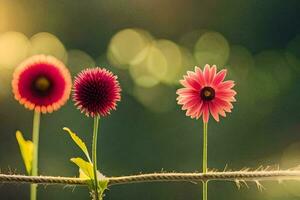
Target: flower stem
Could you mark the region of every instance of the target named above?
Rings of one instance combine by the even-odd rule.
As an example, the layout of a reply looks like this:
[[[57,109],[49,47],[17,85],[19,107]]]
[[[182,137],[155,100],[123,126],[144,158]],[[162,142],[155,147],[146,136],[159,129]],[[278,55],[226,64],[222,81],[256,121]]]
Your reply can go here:
[[[40,112],[34,111],[33,122],[33,131],[32,135],[33,145],[33,151],[32,168],[31,175],[33,176],[37,176],[38,174],[38,155],[39,137],[40,118]],[[37,192],[37,185],[35,184],[31,184],[30,196],[30,200],[36,200]]]
[[[100,117],[99,116],[95,116],[97,117],[94,117],[93,137],[92,148],[92,159],[93,163],[94,179],[94,192],[95,200],[99,200],[101,197],[99,199],[98,185],[97,168],[97,137],[98,133],[99,121]]]
[[[207,133],[208,123],[203,123],[203,172],[204,174],[207,173],[207,143],[208,145],[207,138]],[[208,181],[204,181],[203,184],[203,200],[207,200],[207,197]]]

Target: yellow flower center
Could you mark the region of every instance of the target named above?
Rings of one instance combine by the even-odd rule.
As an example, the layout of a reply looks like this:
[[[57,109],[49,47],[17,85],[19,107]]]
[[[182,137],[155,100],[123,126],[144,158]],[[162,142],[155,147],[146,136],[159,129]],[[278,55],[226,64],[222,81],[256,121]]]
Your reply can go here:
[[[47,95],[51,88],[51,82],[47,77],[43,76],[40,76],[34,80],[33,84],[33,88],[37,94],[42,96]]]
[[[215,90],[211,87],[205,87],[201,89],[200,94],[201,99],[205,101],[210,101],[214,99],[215,97]]]

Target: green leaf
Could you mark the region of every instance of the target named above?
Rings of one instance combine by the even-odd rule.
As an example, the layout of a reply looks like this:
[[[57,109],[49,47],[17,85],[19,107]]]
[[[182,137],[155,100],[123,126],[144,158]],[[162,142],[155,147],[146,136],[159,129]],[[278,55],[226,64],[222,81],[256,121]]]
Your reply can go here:
[[[79,169],[79,178],[84,179],[90,179],[90,177],[85,174],[82,169]]]
[[[21,153],[25,166],[26,170],[29,175],[31,174],[32,165],[33,155],[33,145],[32,141],[28,140],[24,140],[22,133],[19,131],[17,131],[16,134],[16,138],[18,142],[20,149]]]
[[[84,173],[82,169],[79,169],[79,178],[84,179],[87,181],[88,188],[91,190],[93,189],[93,185],[94,183],[92,179]]]
[[[104,192],[108,187],[109,180],[103,175],[98,171],[97,172],[97,176],[99,181],[98,182],[98,188],[100,193],[100,197],[101,195],[102,197]]]
[[[107,179],[103,180],[98,181],[98,185],[99,191],[100,194],[98,195],[101,196],[103,199],[104,195],[104,192],[108,187],[109,180]]]
[[[84,153],[89,161],[91,162],[91,161],[88,150],[85,144],[76,134],[77,133],[72,132],[69,128],[65,127],[64,126],[63,130],[67,131],[73,140],[80,148]]]
[[[90,178],[88,179],[94,180],[93,164],[84,160],[81,158],[71,158],[70,160],[74,163],[80,168],[79,171],[81,177],[84,178],[84,177],[86,178]]]

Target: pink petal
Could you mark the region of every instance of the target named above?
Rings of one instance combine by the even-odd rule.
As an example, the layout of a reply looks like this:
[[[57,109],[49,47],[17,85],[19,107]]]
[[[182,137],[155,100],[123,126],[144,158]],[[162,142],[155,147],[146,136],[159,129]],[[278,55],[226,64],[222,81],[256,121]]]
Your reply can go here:
[[[199,101],[194,99],[192,99],[184,103],[183,107],[182,105],[182,110],[184,110],[189,109],[195,105],[198,105],[199,103]]]
[[[194,98],[200,99],[199,95],[198,94],[194,95],[196,94],[183,94],[185,95],[180,95],[175,99],[179,101],[180,100],[186,99],[190,99],[196,97]]]
[[[218,96],[218,98],[224,101],[231,102],[236,102],[236,99],[233,97],[226,97]]]
[[[216,88],[218,91],[223,90],[230,89],[235,85],[234,82],[235,81],[227,80],[229,81],[225,81],[219,84]]]
[[[201,88],[201,86],[198,80],[195,78],[191,76],[186,78],[185,79],[186,83],[192,88],[196,90],[200,90]]]
[[[224,117],[226,117],[226,114],[224,110],[223,109],[219,109],[219,114]]]
[[[208,105],[209,104],[205,103],[203,109],[203,122],[206,123],[209,121],[209,110]]]
[[[206,64],[208,65],[205,65],[203,75],[204,73],[205,84],[208,85],[209,84],[210,74],[210,65]]]
[[[196,115],[196,119],[199,119],[201,116],[203,112],[202,106],[201,106],[198,111],[197,111],[195,115]],[[202,105],[203,105],[203,104],[202,103]]]
[[[187,116],[191,116],[193,118],[198,117],[196,115],[197,111],[201,108],[202,104],[202,101],[201,104],[196,104],[188,109],[186,113]]]
[[[181,88],[177,90],[176,93],[176,94],[180,95],[195,94],[195,90],[194,90],[191,88]]]
[[[216,72],[217,68],[216,70],[216,65],[213,65],[210,69],[210,74],[208,84],[210,85],[214,79],[215,75],[216,77]]]
[[[219,85],[225,78],[227,73],[227,71],[228,70],[224,69],[219,72],[217,74],[214,79],[212,84],[215,86]]]
[[[223,109],[227,112],[231,112],[232,107],[233,108],[232,104],[226,101],[224,101],[218,98],[215,98],[214,103],[218,105],[219,107]]]
[[[180,84],[187,88],[190,87],[185,79],[183,80],[179,80]]]
[[[216,93],[216,97],[225,101],[236,101],[234,97],[236,94],[236,92],[232,90],[223,90],[225,91],[217,92]]]
[[[219,122],[218,108],[214,103],[210,102],[209,105],[210,112],[215,120],[218,122]]]
[[[201,86],[204,86],[205,85],[205,81],[203,72],[202,71],[199,67],[195,67],[195,71],[198,79]]]

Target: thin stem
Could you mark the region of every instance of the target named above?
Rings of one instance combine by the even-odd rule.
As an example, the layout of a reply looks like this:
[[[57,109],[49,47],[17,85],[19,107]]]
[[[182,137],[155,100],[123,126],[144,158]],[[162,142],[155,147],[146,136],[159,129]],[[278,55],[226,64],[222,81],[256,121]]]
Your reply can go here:
[[[31,175],[33,176],[37,176],[38,174],[38,155],[39,137],[40,118],[40,112],[35,111],[34,113],[33,120],[33,131],[32,135],[33,147],[33,151],[32,168]],[[35,184],[31,184],[30,196],[30,200],[36,200],[37,192],[37,185]]]
[[[207,172],[207,143],[208,145],[207,138],[207,133],[208,123],[203,123],[203,174],[206,174]],[[203,200],[207,200],[207,190],[208,186],[207,181],[206,179],[204,182],[203,180]]]
[[[96,200],[99,200],[98,184],[97,169],[97,137],[98,133],[99,121],[100,117],[99,116],[95,116],[97,117],[94,117],[93,137],[92,148],[92,159],[93,163],[94,179],[94,187],[95,196]]]

